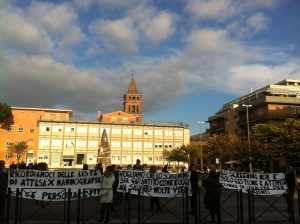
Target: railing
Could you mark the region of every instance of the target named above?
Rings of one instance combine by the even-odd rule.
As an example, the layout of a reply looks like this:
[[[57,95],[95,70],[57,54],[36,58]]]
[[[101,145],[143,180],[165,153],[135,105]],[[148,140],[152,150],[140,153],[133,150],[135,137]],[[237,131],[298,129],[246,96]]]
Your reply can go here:
[[[88,197],[88,193],[90,189],[78,190],[78,198],[71,201],[69,196],[63,201],[39,201],[22,197],[31,192],[25,189],[18,189],[13,195],[10,189],[2,189],[1,204],[0,223],[7,224],[13,223],[18,224],[31,222],[40,223],[60,223],[65,224],[74,223],[81,224],[98,222],[101,207],[98,196],[94,197]],[[136,223],[140,224],[159,223],[170,223],[195,224],[208,223],[211,221],[210,212],[205,206],[203,201],[205,193],[205,188],[200,188],[196,195],[197,201],[194,214],[189,214],[190,208],[190,198],[187,189],[179,197],[167,198],[159,198],[159,201],[161,210],[151,210],[151,197],[141,192],[137,195],[133,195],[129,192],[119,192],[110,208],[111,223],[118,223],[125,224]],[[240,191],[223,189],[220,202],[221,220],[226,223],[273,223],[277,222],[294,224],[299,223],[300,205],[300,188],[297,189],[291,204],[288,207],[285,198],[281,195],[270,195],[266,196],[256,195],[251,191],[244,193]],[[70,189],[60,189],[69,193]]]

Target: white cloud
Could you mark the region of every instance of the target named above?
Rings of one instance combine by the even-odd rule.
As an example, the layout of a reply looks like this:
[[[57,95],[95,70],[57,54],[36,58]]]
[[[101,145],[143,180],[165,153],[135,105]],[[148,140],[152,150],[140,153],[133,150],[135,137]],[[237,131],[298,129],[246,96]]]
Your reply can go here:
[[[188,11],[189,11],[193,14],[192,15],[199,19],[212,19],[221,20],[232,15],[234,11],[231,7],[232,1],[230,0],[189,0],[186,7]]]
[[[55,5],[51,3],[39,2],[33,2],[29,9],[29,12],[32,18],[33,18],[44,26],[53,34],[60,35],[66,32],[70,25],[75,23],[74,22],[77,20],[77,16],[72,7],[68,4],[61,4]]]
[[[103,6],[115,8],[128,8],[135,5],[140,3],[140,0],[97,0],[98,4],[101,6]]]
[[[229,0],[189,0],[186,6],[186,10],[190,12],[193,16],[195,18],[199,20],[210,20],[220,22],[224,22],[237,16],[243,16],[246,14],[251,13],[256,10],[263,9],[270,9],[275,7],[283,1],[277,0],[245,0],[241,1]]]
[[[99,20],[95,21],[91,24],[90,28],[97,36],[103,43],[106,48],[112,51],[125,52],[136,52],[138,49],[138,35],[139,37],[138,31],[134,28],[132,19],[124,18],[126,19],[112,20]]]
[[[79,44],[85,39],[85,35],[77,23],[78,18],[76,13],[73,7],[69,4],[57,4],[57,5],[50,3],[33,2],[29,9],[29,13],[32,18],[36,20],[39,24],[47,29],[49,33],[53,38],[57,39],[57,42],[61,48],[68,48]]]
[[[264,31],[267,30],[268,26],[271,22],[270,19],[263,15],[263,13],[257,13],[247,17],[242,17],[238,20],[236,20],[230,23],[227,27],[227,28],[230,32],[234,33],[240,38],[249,38],[254,36],[259,33]]]
[[[247,24],[254,33],[257,33],[267,29],[267,27],[270,21],[268,18],[261,13],[256,13],[247,19]]]
[[[86,11],[89,10],[92,5],[95,4],[96,0],[73,0],[73,2],[75,5],[77,7]]]
[[[45,31],[33,23],[32,21],[21,14],[6,8],[6,10],[0,10],[0,34],[1,32],[0,41],[0,46],[3,48],[8,48],[12,49],[26,53],[35,54],[45,54],[49,53],[53,45],[53,43]]]
[[[231,49],[234,45],[231,40],[227,38],[228,34],[226,30],[216,29],[197,29],[192,31],[186,39],[188,46],[189,49],[194,52],[203,54],[208,53],[218,53]]]
[[[145,29],[145,34],[146,38],[155,43],[161,42],[162,41],[166,39],[171,35],[172,35],[175,30],[174,23],[175,18],[172,14],[164,12],[161,12],[155,17],[151,20],[149,24]]]

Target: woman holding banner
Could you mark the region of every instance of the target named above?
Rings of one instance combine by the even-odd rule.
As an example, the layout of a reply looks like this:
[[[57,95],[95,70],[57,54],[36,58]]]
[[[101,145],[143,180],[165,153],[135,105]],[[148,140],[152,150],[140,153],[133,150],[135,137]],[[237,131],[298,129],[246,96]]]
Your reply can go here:
[[[112,168],[111,166],[108,166],[105,171],[102,179],[101,190],[101,195],[100,199],[101,207],[100,218],[98,221],[98,222],[102,222],[109,223],[109,219],[110,209],[112,205],[113,199],[113,184],[115,180],[115,179]],[[105,215],[105,222],[104,219],[104,213]]]
[[[215,213],[217,216],[218,223],[221,223],[220,205],[221,197],[221,190],[222,186],[219,181],[219,176],[216,172],[216,171],[212,169],[209,174],[208,179],[207,179],[203,182],[203,186],[206,188],[206,192],[204,198],[204,205],[205,203],[207,209],[209,209],[213,224],[215,221]]]

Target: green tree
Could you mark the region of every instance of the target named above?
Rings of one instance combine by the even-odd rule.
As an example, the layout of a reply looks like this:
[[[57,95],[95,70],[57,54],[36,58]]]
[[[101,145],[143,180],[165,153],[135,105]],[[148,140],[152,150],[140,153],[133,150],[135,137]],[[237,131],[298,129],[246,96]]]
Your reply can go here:
[[[12,112],[11,111],[11,107],[5,103],[0,103],[0,120],[8,117],[11,116]]]
[[[220,159],[221,163],[224,163],[231,160],[236,160],[242,163],[243,168],[247,169],[250,162],[257,161],[263,158],[263,154],[262,153],[264,149],[263,145],[258,142],[257,140],[253,139],[250,142],[250,151],[249,148],[248,138],[242,138],[236,135],[220,135],[213,135],[208,139],[208,143],[209,149],[207,153],[208,157],[212,158],[216,158]]]
[[[189,161],[189,157],[187,152],[186,151],[185,146],[181,146],[181,147],[176,148],[170,151],[164,151],[164,153],[165,159],[171,162],[177,162],[179,166],[180,161],[181,162],[187,162]]]
[[[28,148],[27,142],[25,141],[19,141],[21,142],[11,143],[9,144],[7,148],[8,148],[8,152],[11,158],[14,154],[18,155],[21,155],[26,153]]]
[[[267,157],[271,160],[277,160],[275,159],[284,160],[288,162],[288,163],[295,164],[295,163],[300,164],[300,121],[293,119],[287,119],[285,122],[277,125],[271,124],[259,124],[255,125],[252,129],[252,134],[256,140],[263,144],[266,149],[264,153],[265,157]]]

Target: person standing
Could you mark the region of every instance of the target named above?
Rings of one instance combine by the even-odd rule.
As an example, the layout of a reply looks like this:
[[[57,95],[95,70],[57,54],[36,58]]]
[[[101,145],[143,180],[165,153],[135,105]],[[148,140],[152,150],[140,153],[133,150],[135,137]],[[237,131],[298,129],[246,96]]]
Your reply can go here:
[[[98,222],[102,222],[109,223],[110,215],[110,210],[113,200],[113,184],[115,180],[115,179],[112,168],[111,166],[107,166],[102,179],[101,188],[101,192],[100,203],[101,205],[100,218],[98,221]],[[105,216],[105,222],[104,219],[104,214]]]
[[[0,223],[4,223],[4,215],[6,199],[7,186],[8,182],[8,175],[5,169],[5,162],[2,160],[0,160]]]
[[[169,173],[168,169],[168,165],[164,165],[163,170],[162,168],[162,172],[167,173]]]
[[[221,190],[222,186],[219,181],[219,176],[214,169],[212,169],[209,174],[208,179],[204,180],[203,185],[206,189],[206,190],[204,198],[204,203],[206,207],[210,212],[211,217],[213,224],[215,221],[215,216],[216,214],[218,223],[221,223],[220,200],[221,202]]]
[[[133,167],[133,170],[143,170],[143,166],[141,165],[141,161],[142,160],[138,159],[137,158],[136,163]]]
[[[96,171],[99,170],[102,176],[104,172],[103,173],[103,169],[102,162],[101,164],[100,162],[96,164],[95,169]]]
[[[296,180],[293,168],[292,166],[288,166],[285,171],[285,178],[288,190],[287,188],[287,190],[283,195],[286,201],[287,205],[287,210],[289,214],[290,219],[293,212],[293,198],[296,186]]]
[[[154,196],[151,196],[150,203],[150,210],[153,211],[154,209],[154,204],[156,207],[156,211],[161,211],[161,207],[160,205],[159,198]],[[151,166],[149,170],[150,174],[151,172],[150,176],[154,176],[157,171],[157,168],[155,166]]]
[[[191,186],[192,196],[190,196],[190,201],[191,209],[189,213],[192,215],[195,215],[196,209],[197,198],[198,188],[198,181],[199,177],[197,172],[196,171],[196,166],[192,164],[189,166],[190,178],[190,182]]]

